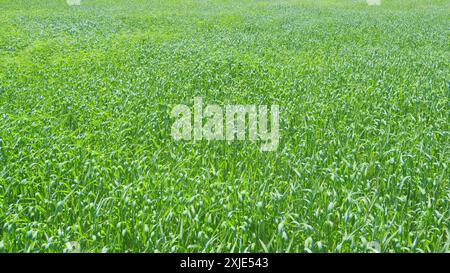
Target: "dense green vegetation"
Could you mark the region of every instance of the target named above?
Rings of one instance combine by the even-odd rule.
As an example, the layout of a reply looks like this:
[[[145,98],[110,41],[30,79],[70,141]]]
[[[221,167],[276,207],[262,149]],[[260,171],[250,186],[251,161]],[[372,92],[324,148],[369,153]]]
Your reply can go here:
[[[262,252],[449,251],[450,245],[450,176],[449,1],[383,0],[382,6],[368,6],[364,0],[244,1],[205,1],[83,0],[81,6],[68,6],[65,1],[0,0],[0,252],[40,252],[69,251],[72,246],[84,252],[118,251],[173,252]],[[175,141],[170,136],[172,106],[180,103],[192,105],[194,96],[201,96],[206,103],[227,104],[279,104],[281,142],[276,152],[260,152],[258,142],[203,142]]]

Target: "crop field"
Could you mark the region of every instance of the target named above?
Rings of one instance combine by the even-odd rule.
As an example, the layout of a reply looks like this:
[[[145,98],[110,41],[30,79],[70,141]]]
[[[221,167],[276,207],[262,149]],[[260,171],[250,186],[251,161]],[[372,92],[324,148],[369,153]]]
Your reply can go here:
[[[450,2],[445,0],[382,0],[380,5],[368,5],[365,0],[163,0],[82,0],[80,5],[70,6],[63,0],[0,0],[0,252],[450,252],[450,40]],[[279,105],[279,144],[275,151],[261,151],[259,142],[244,140],[235,141],[175,140],[171,135],[173,106],[183,104],[193,108],[195,97],[201,97],[204,104],[229,105]]]

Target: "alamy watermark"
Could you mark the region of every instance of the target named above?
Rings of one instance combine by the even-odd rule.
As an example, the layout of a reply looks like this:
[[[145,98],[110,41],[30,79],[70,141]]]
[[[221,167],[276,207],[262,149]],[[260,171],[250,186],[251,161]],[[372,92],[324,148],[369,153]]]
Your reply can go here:
[[[214,104],[204,106],[203,101],[201,97],[195,97],[194,100],[193,112],[189,106],[183,104],[179,104],[174,107],[171,112],[171,117],[175,119],[171,129],[171,136],[176,140],[196,141],[207,140],[218,140],[233,141],[238,140],[261,141],[261,151],[274,151],[278,148],[279,140],[279,105],[271,105],[270,110],[270,122],[269,119],[269,109],[268,105],[226,105],[222,107]]]
[[[77,6],[81,5],[81,0],[66,0],[66,3],[71,6]]]

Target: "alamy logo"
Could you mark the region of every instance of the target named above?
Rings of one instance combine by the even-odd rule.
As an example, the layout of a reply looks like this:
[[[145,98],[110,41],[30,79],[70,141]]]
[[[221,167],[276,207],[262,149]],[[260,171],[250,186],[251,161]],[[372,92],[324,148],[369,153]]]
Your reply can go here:
[[[81,5],[81,0],[66,0],[66,3],[71,6],[77,6]]]
[[[171,117],[175,119],[171,129],[171,134],[174,140],[192,140],[196,141],[205,140],[222,140],[231,141],[238,140],[261,141],[261,151],[275,151],[279,143],[279,108],[277,104],[270,107],[270,123],[269,120],[269,109],[267,105],[227,105],[224,107],[217,105],[207,105],[203,108],[203,102],[201,97],[194,97],[193,116],[191,109],[186,105],[180,104],[175,106],[171,112]]]

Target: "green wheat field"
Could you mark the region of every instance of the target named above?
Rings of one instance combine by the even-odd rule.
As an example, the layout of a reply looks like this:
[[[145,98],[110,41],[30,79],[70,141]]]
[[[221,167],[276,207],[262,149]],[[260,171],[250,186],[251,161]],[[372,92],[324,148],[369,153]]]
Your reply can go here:
[[[63,0],[0,0],[0,252],[450,252],[450,64],[450,2],[445,0],[383,0],[379,6],[369,6],[365,0],[200,0],[130,1],[82,0],[80,6],[70,6]],[[233,104],[280,105],[280,142],[276,151],[260,152],[260,143],[247,141],[176,141],[171,136],[171,109],[177,104],[193,105],[194,97],[202,97],[204,103],[223,105]]]

